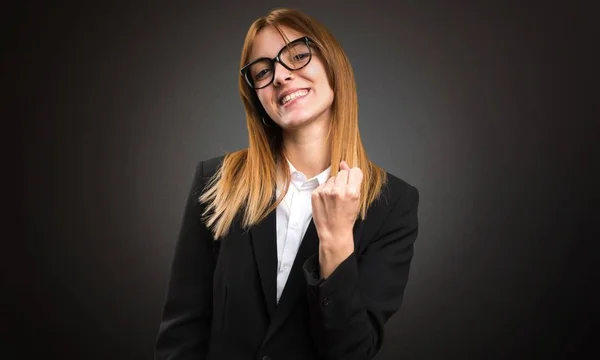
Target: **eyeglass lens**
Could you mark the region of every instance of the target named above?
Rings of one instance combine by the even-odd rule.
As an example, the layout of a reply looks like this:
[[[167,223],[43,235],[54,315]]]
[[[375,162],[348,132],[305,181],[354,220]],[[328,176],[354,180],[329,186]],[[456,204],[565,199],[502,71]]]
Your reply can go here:
[[[285,66],[292,70],[296,70],[306,65],[310,60],[310,50],[305,42],[298,42],[284,48],[280,55],[280,60],[283,64]],[[268,85],[273,80],[274,74],[274,62],[268,59],[264,59],[251,65],[248,70],[247,77],[255,88],[260,88]]]

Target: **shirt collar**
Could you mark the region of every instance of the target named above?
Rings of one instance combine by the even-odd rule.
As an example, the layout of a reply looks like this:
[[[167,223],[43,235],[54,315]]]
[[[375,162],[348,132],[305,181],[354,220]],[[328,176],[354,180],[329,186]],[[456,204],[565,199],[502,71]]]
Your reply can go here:
[[[319,174],[314,177],[310,179],[307,179],[306,182],[309,182],[316,179],[318,183],[318,185],[317,186],[327,182],[330,176],[332,168],[330,165],[329,167]],[[297,170],[290,161],[289,161],[286,156],[286,160],[288,163],[292,177],[292,181],[294,180],[293,176],[294,172],[300,173],[304,175],[304,174]]]

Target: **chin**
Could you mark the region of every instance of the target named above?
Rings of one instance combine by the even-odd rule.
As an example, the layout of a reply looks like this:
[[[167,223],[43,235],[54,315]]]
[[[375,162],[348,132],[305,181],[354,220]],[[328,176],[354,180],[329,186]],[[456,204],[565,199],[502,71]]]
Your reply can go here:
[[[295,116],[281,119],[281,124],[283,128],[292,129],[297,128],[312,122],[314,120],[314,116],[312,116],[307,114],[305,115]]]

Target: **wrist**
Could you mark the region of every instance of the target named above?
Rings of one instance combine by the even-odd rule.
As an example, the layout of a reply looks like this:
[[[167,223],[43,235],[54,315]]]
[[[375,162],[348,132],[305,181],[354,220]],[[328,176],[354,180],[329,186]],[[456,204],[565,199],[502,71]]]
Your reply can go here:
[[[321,244],[319,248],[319,254],[321,259],[325,261],[334,261],[337,259],[344,259],[354,251],[354,245],[352,241],[351,243],[347,244],[332,245],[330,244]]]
[[[338,266],[352,255],[354,248],[350,249],[340,249],[335,252],[331,251],[327,251],[322,249],[319,250],[319,262],[320,274],[323,279],[327,279],[337,268]]]
[[[323,279],[327,279],[343,261],[345,261],[354,251],[354,245],[353,234],[350,233],[345,235],[340,235],[333,237],[320,239],[319,252],[320,273]]]
[[[335,234],[331,233],[327,234],[319,234],[319,248],[320,252],[325,256],[333,256],[337,253],[347,253],[348,251],[352,252],[354,249],[354,242],[353,235],[352,231],[346,231],[343,233],[339,233]]]

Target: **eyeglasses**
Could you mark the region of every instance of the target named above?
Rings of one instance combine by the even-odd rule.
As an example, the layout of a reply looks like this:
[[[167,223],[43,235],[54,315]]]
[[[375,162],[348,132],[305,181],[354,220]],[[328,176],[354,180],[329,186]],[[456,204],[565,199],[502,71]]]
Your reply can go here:
[[[310,44],[315,42],[305,36],[290,42],[280,50],[276,57],[272,58],[263,57],[255,60],[244,66],[240,71],[245,80],[252,89],[261,89],[269,85],[273,82],[275,73],[275,62],[278,62],[287,69],[291,71],[296,71],[308,65],[312,58],[312,52]]]

